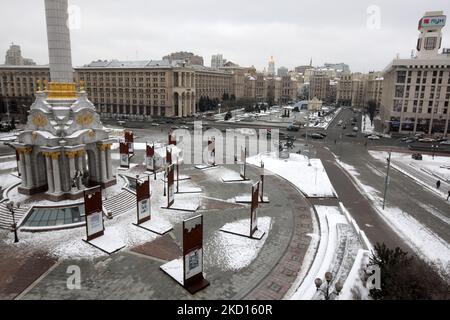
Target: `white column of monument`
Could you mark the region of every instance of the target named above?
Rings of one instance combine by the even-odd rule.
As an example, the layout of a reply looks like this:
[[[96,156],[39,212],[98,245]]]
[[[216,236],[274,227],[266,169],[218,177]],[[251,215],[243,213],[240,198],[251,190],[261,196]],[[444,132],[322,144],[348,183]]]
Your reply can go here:
[[[22,177],[22,184],[25,188],[26,187],[28,186],[27,177],[27,171],[24,169],[26,168],[25,159],[24,153],[22,151],[20,152],[19,153],[19,164],[20,170]]]
[[[45,156],[46,165],[47,177],[48,191],[49,193],[53,193],[55,192],[54,187],[54,181],[52,165],[52,161],[50,156],[48,155]]]
[[[107,178],[108,180],[112,179],[112,171],[111,156],[111,152],[110,147],[107,147],[105,151],[106,153],[106,162],[107,174]]]
[[[27,187],[32,188],[34,184],[34,181],[32,173],[32,166],[30,153],[27,150],[25,153],[25,167],[27,179]]]
[[[45,0],[45,5],[48,41],[49,54],[50,76],[51,82],[69,83],[73,83],[73,72],[71,56],[70,33],[67,23],[68,23],[68,0]]]
[[[101,182],[105,182],[107,179],[107,173],[106,162],[105,151],[103,147],[104,146],[99,146],[100,163],[101,177]]]
[[[54,185],[55,193],[61,193],[62,189],[61,188],[61,178],[60,171],[59,158],[59,154],[55,154],[57,155],[52,155],[52,162],[54,181]]]

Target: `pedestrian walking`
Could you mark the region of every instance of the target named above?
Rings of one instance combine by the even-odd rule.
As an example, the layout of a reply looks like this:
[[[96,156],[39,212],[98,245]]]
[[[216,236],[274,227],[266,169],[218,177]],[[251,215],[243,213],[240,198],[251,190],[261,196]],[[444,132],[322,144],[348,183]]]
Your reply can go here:
[[[439,179],[436,183],[437,190],[438,189],[439,189],[441,184],[440,180]]]
[[[335,139],[334,142],[335,146],[337,142],[337,139]]]
[[[448,191],[447,202],[449,200],[450,196],[450,190]]]

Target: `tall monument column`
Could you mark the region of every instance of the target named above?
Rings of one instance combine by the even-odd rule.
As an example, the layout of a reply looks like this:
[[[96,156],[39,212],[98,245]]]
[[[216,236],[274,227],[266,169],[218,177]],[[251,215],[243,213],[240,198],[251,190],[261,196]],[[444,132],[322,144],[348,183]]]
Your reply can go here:
[[[47,29],[49,56],[50,74],[51,82],[62,83],[73,83],[73,74],[71,54],[70,33],[68,26],[68,0],[45,0],[45,5]]]

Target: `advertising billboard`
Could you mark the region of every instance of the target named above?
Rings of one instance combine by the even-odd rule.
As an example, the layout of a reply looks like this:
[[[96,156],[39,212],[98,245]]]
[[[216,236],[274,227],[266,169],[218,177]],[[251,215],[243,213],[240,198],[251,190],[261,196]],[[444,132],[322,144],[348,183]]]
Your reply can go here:
[[[86,228],[87,242],[101,236],[104,234],[103,214],[102,205],[102,200],[101,187],[96,187],[84,191],[85,217],[86,223]]]
[[[156,170],[155,169],[155,157],[154,159],[155,153],[155,149],[154,144],[152,145],[148,145],[147,143],[146,148],[146,164],[147,170],[152,171]]]
[[[170,208],[174,203],[174,165],[172,164],[167,167],[167,173],[166,171],[167,177],[167,191],[168,203],[167,207]]]
[[[259,202],[259,194],[260,182],[258,182],[252,186],[251,210],[250,227],[250,237],[253,237],[254,233],[258,230],[257,225],[257,214]]]
[[[150,179],[149,176],[146,180],[136,179],[136,187],[137,209],[137,217],[138,225],[151,219],[151,214],[150,191]]]

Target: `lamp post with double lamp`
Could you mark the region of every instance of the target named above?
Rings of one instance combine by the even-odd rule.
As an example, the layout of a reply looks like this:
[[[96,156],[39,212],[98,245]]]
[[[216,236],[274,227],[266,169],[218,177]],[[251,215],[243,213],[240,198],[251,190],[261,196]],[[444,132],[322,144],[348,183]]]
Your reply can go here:
[[[14,233],[14,237],[15,237],[14,243],[20,242],[19,241],[17,231],[17,225],[15,220],[15,216],[14,207],[15,203],[12,201],[11,201],[6,204],[7,209],[10,210],[12,217],[13,221],[13,225],[12,225]],[[18,209],[20,205],[18,203]]]
[[[326,272],[325,275],[325,282],[321,279],[316,277],[315,282],[316,288],[318,292],[320,291],[324,296],[325,300],[332,300],[337,298],[342,290],[343,286],[340,281],[337,281],[334,286],[334,288],[331,287],[331,283],[333,279],[333,276],[331,272]]]
[[[437,151],[439,147],[439,145],[435,144],[433,144],[432,147],[432,158],[434,161],[435,155],[435,154]]]

